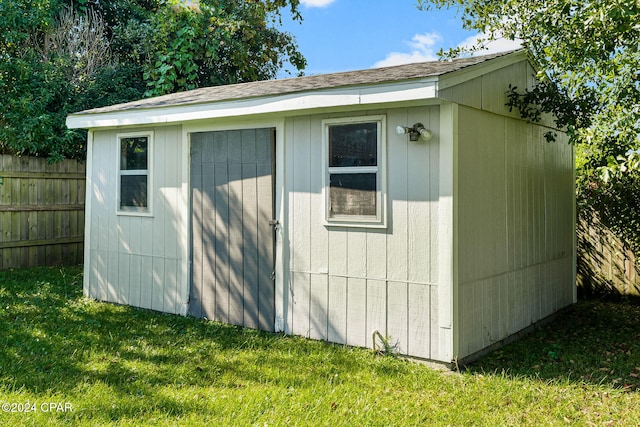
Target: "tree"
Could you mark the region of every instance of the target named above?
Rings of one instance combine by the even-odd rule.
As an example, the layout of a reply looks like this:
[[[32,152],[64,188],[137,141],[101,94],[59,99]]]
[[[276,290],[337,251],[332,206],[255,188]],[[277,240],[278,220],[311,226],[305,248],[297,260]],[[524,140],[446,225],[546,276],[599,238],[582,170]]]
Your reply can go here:
[[[483,42],[502,37],[513,40],[520,39],[539,71],[538,76],[543,83],[523,101],[544,102],[538,107],[564,116],[560,124],[566,127],[574,142],[587,144],[597,162],[604,163],[612,155],[624,155],[628,150],[639,146],[640,120],[640,3],[636,0],[588,1],[584,0],[447,0],[417,0],[421,9],[457,7],[461,16],[464,28],[481,32],[487,35],[477,48],[482,49]]]
[[[139,33],[138,50],[145,53],[144,77],[148,82],[147,96],[160,95],[177,91],[193,89],[198,87],[274,78],[286,59],[299,71],[307,64],[296,46],[292,36],[269,26],[270,21],[279,20],[279,8],[290,4],[293,16],[300,19],[297,9],[298,1],[270,1],[222,2],[207,0],[201,0],[198,4],[185,5],[179,2],[165,5],[152,16],[147,27]]]
[[[512,88],[509,92],[509,105],[517,107],[523,117],[535,121],[540,117],[540,112],[553,112],[559,129],[567,130],[577,150],[577,191],[578,213],[586,223],[598,219],[616,233],[633,251],[640,252],[640,235],[637,228],[640,223],[640,155],[638,151],[640,129],[640,3],[636,0],[615,0],[599,1],[577,0],[417,0],[421,9],[457,7],[461,16],[464,28],[478,31],[487,35],[473,50],[481,50],[485,42],[500,37],[521,40],[538,72],[539,83],[534,89]],[[443,55],[454,55],[462,53],[459,48]]]
[[[81,158],[85,156],[86,134],[82,131],[65,129],[65,118],[71,112],[198,87],[272,78],[288,63],[299,73],[306,64],[291,35],[279,31],[275,25],[280,19],[281,9],[288,7],[294,19],[302,20],[298,11],[299,0],[256,0],[237,2],[210,0],[184,3],[173,0],[1,0],[0,5],[0,145],[3,152],[46,156],[54,160],[66,157]]]

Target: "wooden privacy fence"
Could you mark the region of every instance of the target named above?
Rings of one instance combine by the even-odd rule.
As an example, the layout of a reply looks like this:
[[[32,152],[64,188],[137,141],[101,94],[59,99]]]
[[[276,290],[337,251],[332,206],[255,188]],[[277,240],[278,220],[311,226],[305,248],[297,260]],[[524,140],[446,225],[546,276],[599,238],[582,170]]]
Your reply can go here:
[[[599,294],[640,296],[640,262],[636,262],[636,255],[624,245],[623,241],[603,223],[595,212],[581,212],[578,218],[577,227],[577,285],[586,294]]]
[[[0,265],[1,269],[67,264],[82,264],[83,254],[85,187],[85,163],[74,160],[66,160],[50,165],[44,158],[0,155]]]

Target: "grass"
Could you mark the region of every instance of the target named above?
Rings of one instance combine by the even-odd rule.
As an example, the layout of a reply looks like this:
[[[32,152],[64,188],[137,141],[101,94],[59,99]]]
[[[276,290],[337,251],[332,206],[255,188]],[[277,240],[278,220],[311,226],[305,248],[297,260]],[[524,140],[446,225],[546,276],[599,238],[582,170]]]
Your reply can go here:
[[[429,425],[441,426],[552,425],[638,425],[640,421],[640,307],[629,303],[579,302],[574,311],[520,341],[495,352],[460,373],[438,371],[398,358],[377,356],[373,352],[233,327],[221,324],[88,300],[82,297],[80,268],[42,268],[0,272],[0,403],[14,403],[14,409],[36,409],[28,413],[0,411],[0,425],[174,426],[203,425]],[[66,403],[73,411],[59,411]]]

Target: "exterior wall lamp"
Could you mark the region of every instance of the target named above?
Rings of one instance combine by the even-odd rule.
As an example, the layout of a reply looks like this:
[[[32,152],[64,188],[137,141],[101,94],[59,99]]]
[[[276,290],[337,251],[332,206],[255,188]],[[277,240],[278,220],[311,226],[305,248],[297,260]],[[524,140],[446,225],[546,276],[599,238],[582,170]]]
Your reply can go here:
[[[410,127],[406,127],[400,125],[396,127],[396,132],[398,135],[409,134],[409,139],[411,142],[426,141],[430,140],[432,137],[432,133],[424,127],[423,123],[417,123]]]

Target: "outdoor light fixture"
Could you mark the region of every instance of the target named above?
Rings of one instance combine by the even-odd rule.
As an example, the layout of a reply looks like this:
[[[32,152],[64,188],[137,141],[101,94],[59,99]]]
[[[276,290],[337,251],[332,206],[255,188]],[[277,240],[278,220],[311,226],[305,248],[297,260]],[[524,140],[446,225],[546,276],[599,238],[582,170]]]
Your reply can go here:
[[[406,127],[400,125],[396,127],[396,132],[398,135],[409,134],[409,140],[413,142],[422,141],[427,141],[431,139],[432,135],[430,131],[426,129],[422,123],[417,123],[410,127]]]

